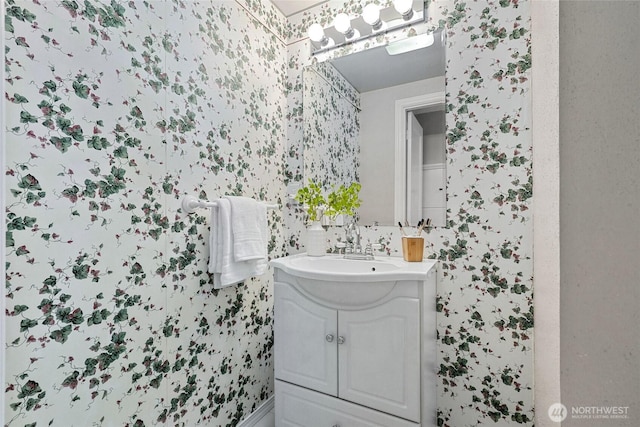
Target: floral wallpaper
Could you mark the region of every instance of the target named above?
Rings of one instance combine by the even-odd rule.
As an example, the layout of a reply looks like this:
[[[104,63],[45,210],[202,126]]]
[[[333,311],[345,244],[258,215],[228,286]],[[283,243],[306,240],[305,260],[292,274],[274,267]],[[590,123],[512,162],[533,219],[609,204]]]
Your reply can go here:
[[[5,82],[3,139],[5,144],[6,245],[5,314],[5,426],[53,426],[236,425],[273,394],[272,281],[270,273],[222,290],[214,290],[207,270],[209,219],[206,209],[187,215],[179,208],[185,194],[211,200],[223,195],[242,195],[285,204],[286,48],[287,21],[268,1],[118,1],[77,0],[43,1],[4,0]],[[280,210],[270,211],[270,257],[284,254],[284,222]]]
[[[441,261],[437,294],[438,367],[438,426],[460,427],[483,425],[534,425],[533,366],[533,291],[532,184],[531,101],[530,2],[525,0],[499,0],[488,2],[453,0],[427,1],[429,29],[444,28],[447,36],[446,104],[447,136],[447,227],[433,229],[426,236],[428,257]],[[289,49],[289,88],[299,88],[302,68],[317,61],[310,56],[310,47],[301,37],[312,22],[328,25],[332,17],[340,11],[359,13],[367,1],[352,0],[347,2],[332,0],[327,3],[291,17],[292,28]],[[288,178],[300,182],[305,178],[298,161],[307,151],[300,143],[302,101],[298,92],[289,92],[288,164],[294,166]],[[361,231],[365,240],[385,244],[378,256],[401,255],[400,231],[392,227],[366,227]],[[304,232],[290,219],[289,253],[303,250],[299,237]],[[342,237],[341,229],[331,228],[331,243]]]
[[[313,63],[304,33],[311,22],[326,23],[338,10],[360,12],[365,0],[332,1],[286,20],[267,0],[185,1],[5,0],[5,93],[4,102],[6,267],[5,290],[5,426],[66,425],[236,425],[272,394],[272,281],[269,273],[236,287],[215,291],[207,272],[209,221],[206,209],[186,216],[179,207],[184,194],[211,200],[223,194],[244,195],[288,206],[269,213],[271,258],[304,250],[301,212],[289,205],[290,186],[304,181],[303,105],[303,69]],[[440,261],[437,326],[439,343],[438,418],[439,426],[533,425],[532,186],[530,100],[530,2],[526,0],[467,1],[429,0],[429,27],[447,30],[447,113],[448,227],[433,229],[427,236],[427,255]],[[400,255],[400,231],[390,227],[367,227],[363,238],[386,245],[379,255]],[[342,230],[332,228],[332,242]]]
[[[330,190],[332,185],[348,185],[358,181],[359,127],[359,109],[360,101],[358,92],[327,61],[306,68],[303,72],[303,127],[304,170],[305,182],[311,179],[319,183],[325,190]]]

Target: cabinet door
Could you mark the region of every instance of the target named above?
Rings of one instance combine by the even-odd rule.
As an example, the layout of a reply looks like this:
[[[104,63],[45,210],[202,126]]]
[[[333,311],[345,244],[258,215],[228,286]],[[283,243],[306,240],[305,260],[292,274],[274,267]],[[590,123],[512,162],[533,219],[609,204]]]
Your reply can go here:
[[[337,331],[337,311],[317,304],[305,298],[288,284],[277,282],[275,286],[274,319],[275,377],[305,387],[335,396],[337,392],[337,347],[336,343]]]
[[[408,298],[397,298],[377,307],[361,310],[339,311],[338,326],[340,339],[339,350],[339,397],[369,407],[418,422],[420,417],[420,304],[418,299]]]

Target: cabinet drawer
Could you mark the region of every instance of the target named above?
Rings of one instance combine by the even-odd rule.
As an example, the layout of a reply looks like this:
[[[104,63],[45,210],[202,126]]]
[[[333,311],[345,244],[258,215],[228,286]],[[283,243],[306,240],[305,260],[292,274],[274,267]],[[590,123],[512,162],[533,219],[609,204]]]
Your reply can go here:
[[[415,423],[332,397],[281,381],[275,380],[275,390],[276,426],[283,427],[420,427],[420,424]]]

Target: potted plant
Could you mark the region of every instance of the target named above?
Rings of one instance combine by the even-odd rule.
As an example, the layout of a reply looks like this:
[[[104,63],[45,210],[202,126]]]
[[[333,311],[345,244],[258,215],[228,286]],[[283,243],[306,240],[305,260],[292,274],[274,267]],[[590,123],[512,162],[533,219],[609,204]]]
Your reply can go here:
[[[296,194],[295,199],[304,206],[310,222],[307,227],[307,241],[306,243],[307,255],[314,256],[323,256],[326,252],[326,232],[322,226],[321,222],[326,206],[326,201],[322,193],[322,190],[319,184],[310,179],[308,185],[299,189]]]
[[[295,199],[305,207],[310,223],[307,228],[307,242],[306,244],[307,254],[311,256],[323,256],[326,252],[326,232],[322,225],[322,218],[334,220],[345,215],[355,216],[357,208],[361,205],[361,201],[358,196],[361,186],[359,183],[354,182],[348,186],[342,185],[333,188],[332,192],[328,194],[326,198],[320,185],[312,180],[309,180],[309,184],[299,189],[296,194]]]
[[[327,204],[328,206],[325,215],[337,222],[335,223],[342,226],[344,216],[351,216],[355,217],[357,213],[357,208],[359,208],[361,204],[361,200],[359,198],[359,192],[361,188],[361,184],[354,182],[347,187],[342,184],[331,192],[327,197]]]
[[[326,208],[326,202],[322,189],[319,184],[310,179],[308,185],[299,189],[296,194],[295,199],[297,201],[304,206],[308,216],[309,221],[313,222],[316,221],[320,221]]]

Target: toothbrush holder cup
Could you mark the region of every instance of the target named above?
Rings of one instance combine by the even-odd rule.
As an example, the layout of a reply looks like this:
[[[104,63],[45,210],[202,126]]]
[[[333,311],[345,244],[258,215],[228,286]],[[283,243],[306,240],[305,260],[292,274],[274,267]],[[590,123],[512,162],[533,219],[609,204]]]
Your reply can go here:
[[[404,236],[402,239],[402,243],[403,259],[408,262],[423,262],[424,244],[424,238],[420,237]]]

